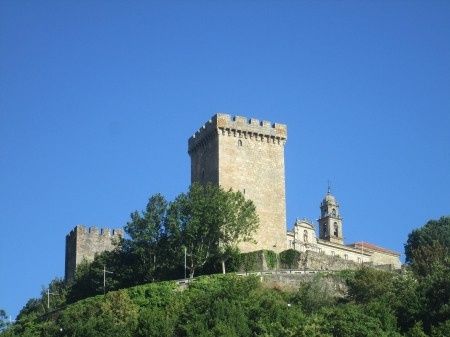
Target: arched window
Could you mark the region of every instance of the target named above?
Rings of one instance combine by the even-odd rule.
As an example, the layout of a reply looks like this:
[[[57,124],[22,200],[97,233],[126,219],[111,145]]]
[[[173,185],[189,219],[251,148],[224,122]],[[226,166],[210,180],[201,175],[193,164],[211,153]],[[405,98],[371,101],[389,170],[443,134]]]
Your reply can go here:
[[[326,222],[323,226],[323,232],[326,237],[328,229],[327,226]]]
[[[333,228],[334,226],[334,236],[338,237],[339,236],[338,233],[339,235],[338,226],[336,222],[335,221]]]
[[[307,243],[308,243],[308,231],[306,230],[304,230],[303,239],[304,237],[304,242]]]
[[[239,139],[238,142],[238,146],[242,146],[242,140]]]
[[[332,210],[332,215],[335,216],[336,216],[336,210],[334,207]]]

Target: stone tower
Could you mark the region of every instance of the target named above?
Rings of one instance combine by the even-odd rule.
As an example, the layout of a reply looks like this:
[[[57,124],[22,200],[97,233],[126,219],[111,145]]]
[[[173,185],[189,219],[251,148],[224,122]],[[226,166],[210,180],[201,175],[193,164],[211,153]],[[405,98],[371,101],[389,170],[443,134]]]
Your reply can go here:
[[[258,244],[242,243],[239,247],[244,252],[262,249],[270,249],[278,252],[286,249],[286,216],[285,193],[284,150],[287,134],[287,126],[282,124],[271,124],[270,122],[242,117],[232,117],[226,114],[217,114],[189,139],[188,152],[191,158],[191,182],[212,183],[217,184],[227,190],[230,188],[241,191],[246,197],[254,202],[260,221],[260,226],[254,237]]]
[[[336,200],[334,196],[330,192],[330,188],[328,188],[327,194],[323,200],[320,207],[321,212],[321,216],[319,220],[319,235],[320,239],[328,241],[335,243],[343,244],[342,219],[339,213],[339,205]]]
[[[110,251],[114,249],[113,241],[123,236],[123,229],[114,229],[112,230],[107,228],[99,229],[95,227],[87,228],[81,225],[77,225],[66,237],[65,273],[65,281],[70,283],[74,278],[77,265],[84,260],[90,262],[94,259],[95,255],[105,251]]]

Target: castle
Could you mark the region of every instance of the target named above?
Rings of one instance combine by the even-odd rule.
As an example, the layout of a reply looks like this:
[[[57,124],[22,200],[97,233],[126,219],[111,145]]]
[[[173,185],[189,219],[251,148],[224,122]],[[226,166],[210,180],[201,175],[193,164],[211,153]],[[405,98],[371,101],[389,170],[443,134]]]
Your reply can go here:
[[[280,124],[217,113],[188,140],[188,150],[191,160],[191,182],[212,183],[227,189],[239,190],[255,204],[260,221],[260,225],[254,236],[256,243],[241,243],[239,248],[243,252],[265,249],[280,252],[290,248],[300,251],[312,251],[360,263],[369,263],[373,265],[388,265],[399,269],[401,265],[398,253],[375,245],[363,242],[345,245],[343,239],[342,219],[340,215],[339,205],[329,189],[320,206],[319,233],[318,239],[313,223],[307,220],[296,220],[292,231],[286,231],[285,169],[284,164],[284,150],[287,138],[287,125]],[[66,281],[73,278],[76,266],[82,259],[92,260],[96,253],[112,249],[111,238],[123,234],[120,229],[103,233],[78,226],[66,237]]]

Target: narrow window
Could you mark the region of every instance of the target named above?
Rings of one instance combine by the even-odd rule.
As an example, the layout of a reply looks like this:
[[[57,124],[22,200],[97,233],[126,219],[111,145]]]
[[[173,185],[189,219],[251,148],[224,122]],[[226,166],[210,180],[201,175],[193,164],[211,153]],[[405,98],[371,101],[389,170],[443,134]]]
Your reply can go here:
[[[331,253],[332,256],[335,256],[335,252],[333,250]]]
[[[304,236],[303,234],[304,240],[305,241],[303,242],[308,243],[308,234],[307,230],[304,230]]]
[[[336,209],[333,208],[332,211],[332,215],[335,216],[336,216]]]
[[[202,176],[202,180],[204,180],[205,174],[204,168],[202,171],[201,178]]]
[[[344,256],[345,261],[346,260],[348,260],[348,255],[346,253]]]
[[[339,234],[338,230],[338,226],[336,222],[334,224],[334,236],[336,237],[340,236],[337,234]]]
[[[239,139],[238,142],[238,146],[242,146],[242,140]]]

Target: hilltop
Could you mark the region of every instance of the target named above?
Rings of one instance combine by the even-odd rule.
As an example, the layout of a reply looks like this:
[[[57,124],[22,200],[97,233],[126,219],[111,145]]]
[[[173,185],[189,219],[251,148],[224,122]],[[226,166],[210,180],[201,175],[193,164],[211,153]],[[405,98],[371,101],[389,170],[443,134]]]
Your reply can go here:
[[[85,337],[142,336],[343,336],[425,336],[419,317],[424,317],[427,303],[422,296],[424,290],[431,291],[430,287],[424,289],[410,273],[387,272],[364,268],[359,270],[329,274],[319,273],[300,282],[297,287],[285,288],[272,282],[268,283],[258,276],[238,276],[234,274],[198,277],[186,287],[181,287],[174,281],[144,284],[84,299],[39,317],[31,315],[24,317],[4,333],[1,337],[30,336],[81,336]],[[450,325],[450,320],[431,327],[432,336],[447,336]]]

